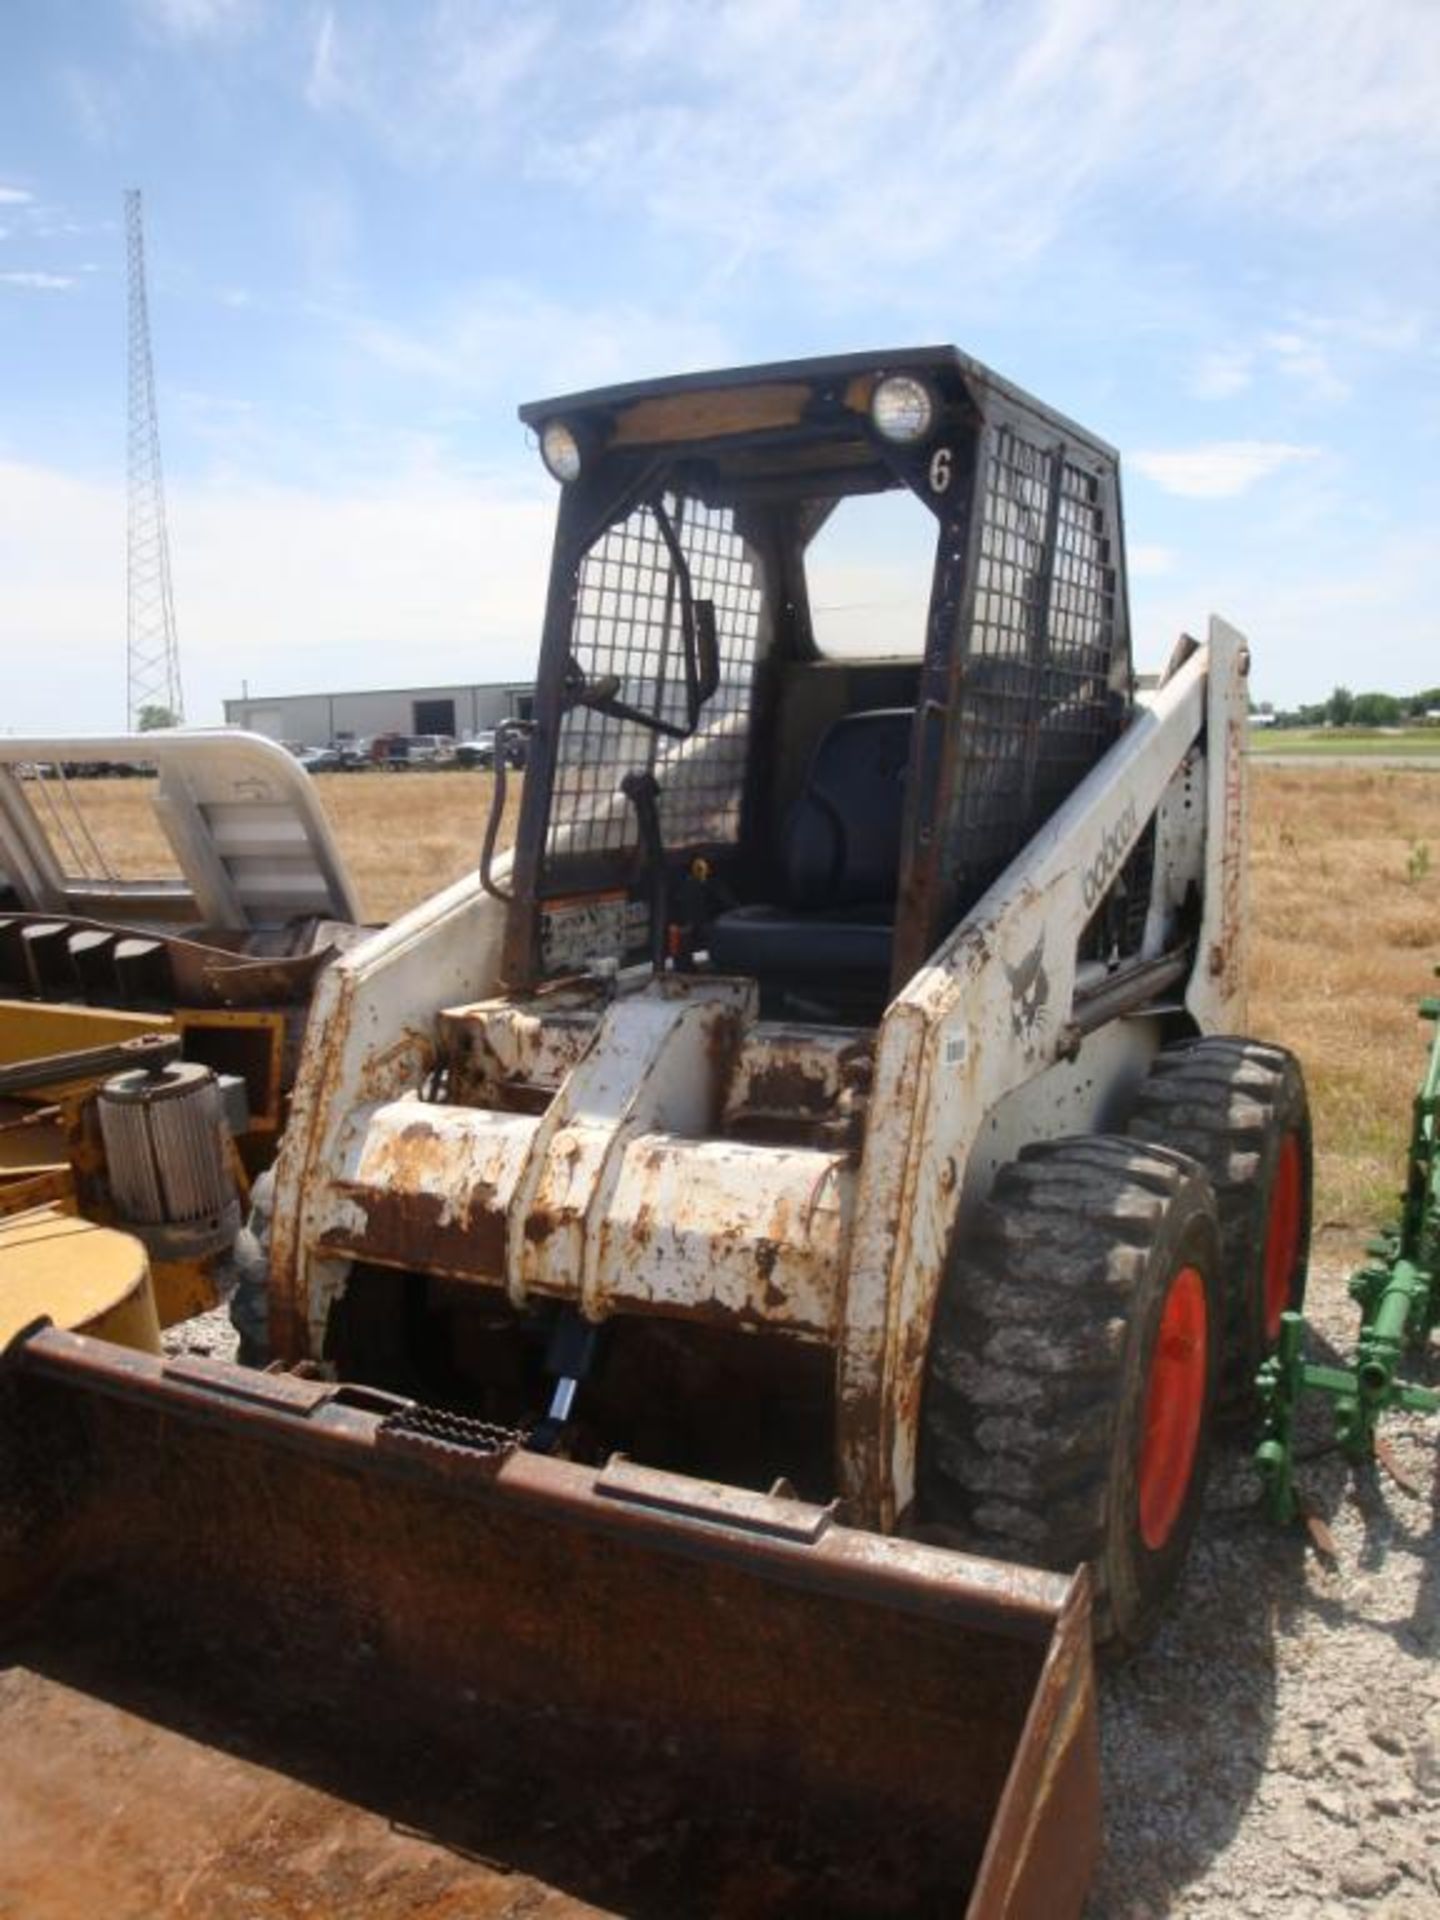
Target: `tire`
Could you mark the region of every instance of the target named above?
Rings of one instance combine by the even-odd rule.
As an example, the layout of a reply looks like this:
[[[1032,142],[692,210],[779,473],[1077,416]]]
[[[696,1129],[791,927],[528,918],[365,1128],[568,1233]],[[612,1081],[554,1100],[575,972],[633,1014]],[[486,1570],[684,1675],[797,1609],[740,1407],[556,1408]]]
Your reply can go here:
[[[922,1416],[919,1487],[921,1519],[983,1554],[1065,1572],[1088,1562],[1093,1577],[1095,1638],[1125,1652],[1147,1639],[1179,1578],[1202,1501],[1215,1382],[1219,1239],[1213,1194],[1204,1171],[1183,1156],[1108,1135],[1035,1145],[998,1173],[992,1194],[952,1252],[936,1314]]]
[[[1302,1306],[1310,1241],[1313,1173],[1311,1127],[1303,1075],[1296,1059],[1284,1049],[1241,1038],[1212,1035],[1159,1053],[1137,1094],[1128,1127],[1131,1137],[1184,1152],[1206,1169],[1215,1192],[1221,1238],[1223,1334],[1217,1395],[1221,1412],[1237,1419],[1253,1411],[1257,1369],[1278,1342],[1281,1313]]]

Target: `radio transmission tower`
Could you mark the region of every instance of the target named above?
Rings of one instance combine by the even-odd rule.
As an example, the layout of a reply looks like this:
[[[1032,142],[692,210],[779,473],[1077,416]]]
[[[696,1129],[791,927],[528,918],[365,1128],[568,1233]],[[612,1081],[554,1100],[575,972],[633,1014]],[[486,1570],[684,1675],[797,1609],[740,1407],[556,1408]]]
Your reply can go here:
[[[184,716],[172,587],[148,312],[140,190],[131,188],[124,193],[128,270],[128,492],[127,605],[127,711],[129,728],[138,729],[146,710],[164,709],[177,724]]]

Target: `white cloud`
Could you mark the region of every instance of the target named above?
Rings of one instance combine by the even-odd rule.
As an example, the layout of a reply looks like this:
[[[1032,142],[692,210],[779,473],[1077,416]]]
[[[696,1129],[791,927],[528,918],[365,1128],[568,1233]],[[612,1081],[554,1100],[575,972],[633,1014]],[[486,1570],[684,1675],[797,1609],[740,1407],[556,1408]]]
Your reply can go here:
[[[523,676],[533,671],[548,565],[555,495],[543,476],[506,486],[437,468],[394,475],[384,487],[333,495],[235,483],[169,490],[169,525],[186,714],[194,725],[219,722],[224,698],[238,696],[243,677],[258,693]],[[118,724],[125,707],[124,485],[87,483],[54,470],[0,461],[0,659],[35,663],[8,687],[4,725],[15,732],[94,731]]]
[[[739,0],[702,10],[641,1],[562,14],[440,1],[398,16],[372,4],[323,14],[313,44],[309,94],[324,110],[353,112],[410,162],[436,166],[503,164],[506,173],[564,182],[580,194],[710,243],[717,281],[749,257],[778,256],[826,283],[866,278],[875,295],[891,290],[882,278],[932,260],[952,259],[961,284],[1005,271],[1073,232],[1085,208],[1140,189],[1153,200],[1284,215],[1310,228],[1388,208],[1424,218],[1440,194],[1440,9],[1422,0],[1267,0],[1209,0],[1206,6],[1135,6],[1132,0],[1033,0],[1006,8],[969,0]]]
[[[1272,332],[1265,336],[1263,346],[1280,376],[1296,384],[1316,400],[1328,402],[1347,398],[1351,388],[1335,371],[1330,353],[1311,332],[1297,330]]]
[[[1140,543],[1127,548],[1127,564],[1129,577],[1133,579],[1161,577],[1172,572],[1176,561],[1174,549],[1162,545],[1147,543]]]
[[[1426,322],[1416,309],[1390,305],[1371,293],[1358,302],[1339,306],[1331,312],[1293,311],[1248,342],[1235,342],[1203,353],[1194,367],[1190,384],[1197,398],[1218,401],[1280,381],[1288,384],[1309,404],[1327,406],[1343,402],[1373,373],[1375,363],[1423,351],[1428,341]]]
[[[1243,440],[1211,443],[1184,450],[1140,451],[1127,455],[1127,465],[1139,471],[1166,492],[1193,498],[1225,498],[1243,494],[1259,481],[1289,465],[1315,457],[1319,449],[1277,442]]]
[[[305,280],[317,293],[348,284],[357,271],[363,222],[360,204],[348,181],[341,178],[307,180],[291,193],[287,210],[298,252],[305,265]]]
[[[661,307],[638,303],[588,307],[562,298],[549,298],[511,281],[493,280],[471,287],[429,329],[409,328],[341,312],[331,316],[363,354],[393,370],[420,377],[472,397],[501,394],[507,402],[650,375],[658,367],[679,372],[726,364],[734,352],[721,327],[681,317]]]
[[[1433,543],[1427,534],[1404,534],[1339,552],[1309,545],[1301,565],[1290,547],[1270,556],[1233,558],[1227,549],[1203,563],[1203,581],[1191,579],[1135,593],[1135,628],[1145,636],[1137,652],[1141,666],[1157,663],[1170,639],[1181,631],[1203,634],[1208,613],[1219,612],[1238,626],[1251,642],[1255,664],[1251,685],[1255,697],[1287,705],[1324,698],[1337,683],[1407,693],[1434,683]]]
[[[33,199],[33,195],[25,189],[0,184],[0,205],[25,205],[31,203]]]
[[[337,32],[334,9],[326,6],[319,17],[312,45],[309,70],[304,90],[305,101],[314,111],[323,112],[353,104],[338,69]]]
[[[125,89],[117,75],[74,67],[61,69],[59,77],[60,89],[70,118],[82,139],[94,147],[105,149],[118,144],[125,118]]]
[[[1317,324],[1334,332],[1343,340],[1376,352],[1395,353],[1413,352],[1424,344],[1427,333],[1426,321],[1418,311],[1386,304],[1372,296],[1365,301],[1358,310],[1342,317]]]
[[[260,12],[259,0],[134,0],[140,26],[155,36],[183,41],[210,39],[246,33],[258,23]]]
[[[79,282],[72,276],[37,270],[15,270],[0,273],[0,283],[27,290],[42,291],[59,291],[73,289]]]
[[[1249,351],[1238,348],[1211,350],[1202,356],[1193,374],[1192,389],[1201,399],[1222,399],[1231,397],[1250,386],[1253,376],[1253,356]]]
[[[316,24],[303,93],[307,104],[319,114],[351,113],[406,159],[424,164],[447,164],[458,152],[492,154],[513,165],[513,132],[534,107],[544,79],[553,94],[562,78],[571,86],[577,74],[561,55],[547,57],[557,24],[545,8],[507,9],[492,5],[462,5],[453,0],[435,0],[426,8],[407,8],[401,15],[376,7],[349,9],[342,20],[335,7],[325,7]],[[564,45],[573,50],[584,45],[582,18],[578,13],[566,24]]]

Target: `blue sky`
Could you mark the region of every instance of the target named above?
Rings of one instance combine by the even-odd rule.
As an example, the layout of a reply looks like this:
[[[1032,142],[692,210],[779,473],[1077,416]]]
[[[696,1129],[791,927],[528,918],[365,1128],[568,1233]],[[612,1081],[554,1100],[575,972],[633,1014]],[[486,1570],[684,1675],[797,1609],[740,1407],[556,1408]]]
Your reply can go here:
[[[538,634],[553,492],[513,413],[518,401],[601,381],[823,352],[951,339],[1122,448],[1138,658],[1157,665],[1178,630],[1220,610],[1252,635],[1257,698],[1321,699],[1336,683],[1401,691],[1440,682],[1436,521],[1440,498],[1440,6],[1433,0],[758,0],[509,5],[457,0],[6,0],[0,11],[0,635],[8,731],[117,727],[125,706],[125,278],[122,189],[144,190],[152,324],[187,718],[216,722],[225,695],[524,675]]]

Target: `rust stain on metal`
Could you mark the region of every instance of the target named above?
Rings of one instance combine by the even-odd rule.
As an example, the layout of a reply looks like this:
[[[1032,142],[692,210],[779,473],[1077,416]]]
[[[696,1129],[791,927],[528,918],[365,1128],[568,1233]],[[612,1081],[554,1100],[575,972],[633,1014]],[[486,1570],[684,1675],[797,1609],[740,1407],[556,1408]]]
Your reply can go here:
[[[840,1281],[849,1222],[851,1179],[841,1180],[839,1158],[809,1150],[771,1151],[721,1138],[691,1142],[667,1136],[642,1136],[627,1149],[599,1231],[598,1258],[586,1294],[596,1310],[635,1309],[669,1317],[691,1317],[711,1323],[782,1327],[807,1342],[832,1337],[840,1309]]]
[[[469,1205],[457,1212],[448,1201],[432,1193],[396,1189],[382,1194],[367,1186],[339,1183],[337,1189],[355,1201],[365,1215],[363,1228],[333,1225],[319,1236],[316,1247],[322,1253],[360,1256],[380,1264],[496,1279],[503,1277],[506,1239],[505,1212],[487,1209],[482,1196],[472,1196]]]
[[[559,1220],[547,1209],[537,1206],[531,1209],[525,1220],[524,1230],[526,1241],[535,1246],[542,1245],[563,1223]]]
[[[836,1451],[841,1483],[853,1497],[865,1489],[866,1467],[874,1455],[874,1437],[884,1431],[884,1399],[877,1372],[861,1378],[852,1376],[837,1366],[837,1386]]]
[[[841,1029],[806,1029],[766,1024],[752,1029],[744,1038],[725,1101],[724,1125],[728,1135],[758,1144],[796,1145],[857,1150],[863,1133],[866,1103],[873,1072],[874,1036]]]
[[[1100,1836],[1100,1777],[1097,1703],[1093,1663],[1089,1653],[1090,1595],[1088,1574],[1079,1574],[1063,1609],[1027,1721],[1027,1737],[1011,1772],[990,1836],[971,1910],[1023,1915],[1080,1907],[1095,1866]]]
[[[914,1330],[907,1327],[901,1346],[895,1414],[895,1430],[912,1458],[918,1445],[923,1401],[926,1354],[929,1340],[918,1338]]]
[[[731,1073],[742,1036],[742,1028],[739,1009],[732,1006],[719,1006],[710,1010],[704,1026],[704,1044],[706,1060],[714,1072],[716,1084],[723,1085]]]
[[[379,1102],[393,1097],[416,1082],[435,1062],[435,1044],[433,1035],[427,1030],[407,1026],[389,1045],[366,1058],[358,1076],[357,1094],[361,1103]],[[337,1048],[339,1044],[339,1025],[337,1021]]]
[[[825,1074],[800,1061],[782,1058],[752,1074],[748,1086],[749,1102],[752,1108],[783,1113],[793,1112],[814,1113],[822,1111],[834,1094]]]
[[[519,1001],[499,999],[443,1010],[438,1018],[441,1043],[451,1061],[451,1096],[461,1102],[510,1110],[532,1110],[554,1092],[587,1052],[598,1029],[600,1009],[595,991],[579,994],[571,992]]]
[[[178,1378],[41,1334],[0,1394],[0,1455],[13,1465],[0,1511],[0,1617],[11,1658],[0,1680],[0,1725],[13,1732],[0,1797],[8,1861],[27,1909],[141,1920],[193,1897],[219,1913],[228,1887],[252,1888],[277,1915],[362,1910],[380,1920],[535,1911],[834,1920],[837,1895],[874,1918],[970,1910],[972,1920],[1077,1915],[1097,1822],[1086,1796],[1088,1643],[1076,1633],[1061,1581],[852,1531],[821,1510],[656,1472],[625,1478],[519,1452],[499,1465],[440,1444],[387,1451],[381,1415],[317,1392],[304,1409],[229,1394],[222,1379]],[[1034,1823],[1002,1832],[1001,1863],[1021,1862],[1015,1900],[982,1894],[993,1829],[1034,1805]],[[1037,1906],[1029,1862],[1054,1863],[1057,1898]],[[117,1824],[112,1783],[117,1753],[135,1790]],[[176,1801],[210,1807],[202,1836],[172,1817]],[[804,1727],[804,1740],[776,1742],[775,1726]]]

